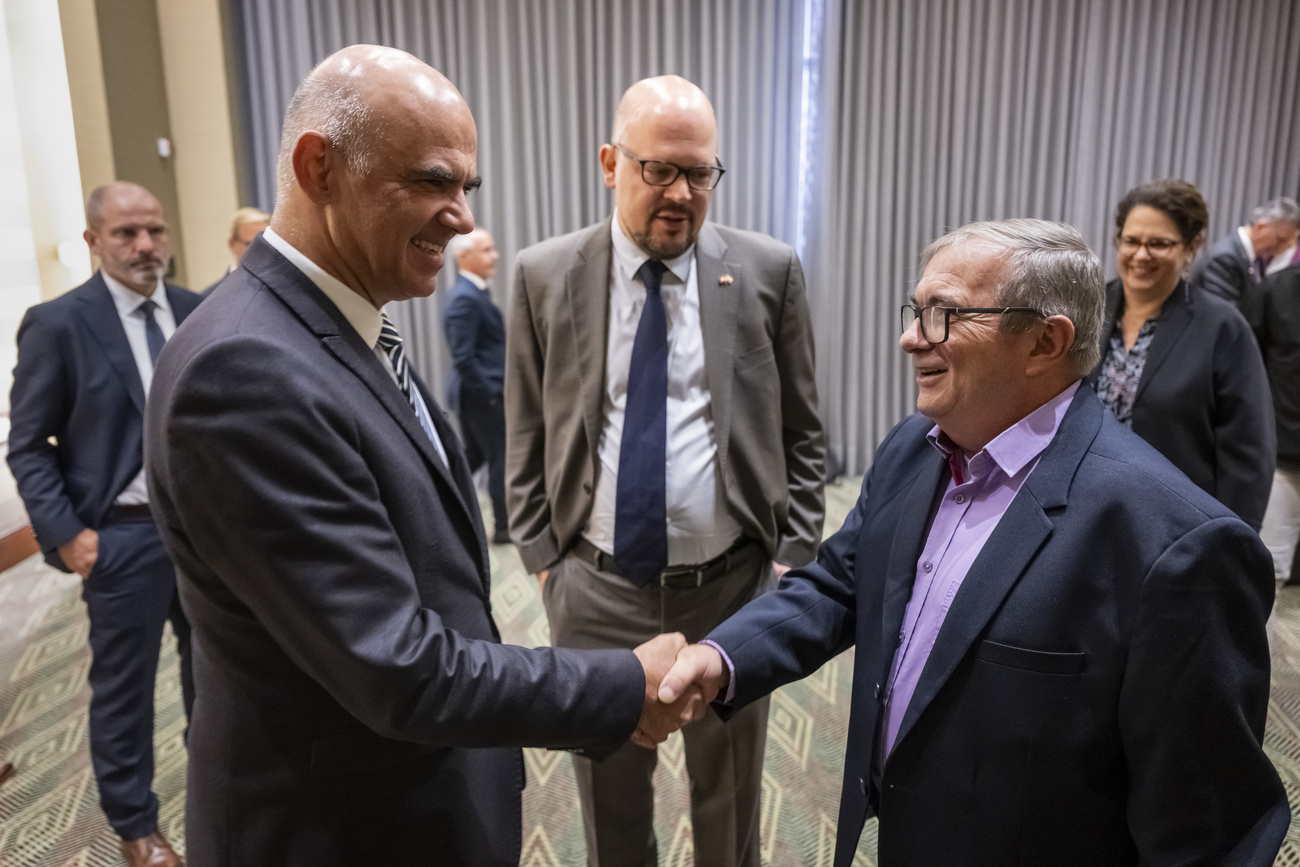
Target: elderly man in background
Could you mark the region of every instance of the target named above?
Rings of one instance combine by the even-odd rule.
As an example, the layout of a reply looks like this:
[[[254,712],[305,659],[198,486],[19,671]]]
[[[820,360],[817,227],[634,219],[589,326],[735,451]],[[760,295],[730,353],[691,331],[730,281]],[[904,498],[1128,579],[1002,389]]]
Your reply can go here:
[[[1295,255],[1296,240],[1300,232],[1300,207],[1293,198],[1278,197],[1256,208],[1248,225],[1238,227],[1214,243],[1194,268],[1189,281],[1192,286],[1240,304],[1252,288],[1268,274],[1292,263],[1285,261]]]
[[[193,866],[518,865],[521,842],[522,744],[608,752],[630,738],[661,740],[672,722],[654,700],[659,678],[682,642],[681,635],[630,650],[570,651],[502,646],[491,616],[489,557],[470,472],[446,418],[406,361],[400,336],[382,311],[387,303],[431,295],[449,240],[474,228],[467,197],[477,187],[475,123],[461,95],[440,73],[403,51],[360,44],[332,54],[301,83],[285,113],[274,219],[219,291],[204,303],[161,359],[146,426],[147,463],[163,534],[176,560],[182,594],[195,627],[197,696],[191,740],[186,843]]]
[[[1274,592],[1267,551],[1251,529],[1111,416],[1082,378],[1098,361],[1104,296],[1100,264],[1074,228],[1030,219],[970,224],[933,242],[923,255],[924,272],[903,312],[902,346],[916,374],[918,414],[901,422],[880,445],[855,508],[810,567],[788,573],[775,591],[757,600],[680,655],[659,693],[667,701],[693,683],[728,716],[856,645],[851,707],[834,865],[850,867],[866,817],[879,815],[879,861],[892,867],[952,864],[1121,865],[1191,863],[1271,866],[1290,824],[1286,793],[1261,744],[1269,696],[1269,657],[1264,626]]]
[[[154,691],[164,623],[170,619],[178,646],[186,716],[194,699],[190,673],[190,629],[177,595],[175,573],[152,517],[143,464],[143,415],[159,353],[178,325],[198,306],[200,296],[162,281],[171,253],[163,206],[147,189],[123,181],[94,189],[87,202],[85,239],[102,266],[90,280],[62,296],[29,309],[17,333],[18,359],[12,388],[8,461],[46,561],[59,570],[79,574],[90,623],[90,750],[103,810],[122,843],[123,855],[129,865],[179,865],[180,860],[158,828],[158,799],[151,789],[153,776]]]
[[[631,647],[666,629],[697,638],[773,584],[775,570],[805,563],[815,554],[822,528],[824,435],[817,411],[812,337],[800,263],[791,247],[765,236],[703,222],[721,173],[713,108],[697,86],[674,75],[640,81],[626,92],[616,112],[611,139],[598,153],[606,185],[614,190],[615,213],[598,224],[525,250],[518,258],[506,369],[507,460],[511,534],[527,569],[538,574],[555,646]],[[759,865],[759,809],[768,705],[757,701],[727,728],[712,717],[684,732],[696,864]],[[630,744],[602,763],[575,758],[590,865],[653,865],[658,861],[653,825],[655,751]]]
[[[443,313],[443,325],[454,365],[448,384],[448,403],[457,412],[471,472],[486,464],[488,471],[488,489],[494,520],[493,544],[509,544],[508,521],[504,489],[505,467],[505,422],[503,404],[505,353],[505,328],[501,312],[493,302],[487,283],[495,272],[498,256],[491,234],[477,227],[472,233],[455,237],[447,248],[447,255],[457,266],[458,275]]]

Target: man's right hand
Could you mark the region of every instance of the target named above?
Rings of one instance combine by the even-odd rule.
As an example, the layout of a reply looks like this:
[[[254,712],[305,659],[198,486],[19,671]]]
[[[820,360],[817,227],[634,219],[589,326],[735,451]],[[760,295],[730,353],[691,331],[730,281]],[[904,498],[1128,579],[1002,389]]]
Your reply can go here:
[[[535,574],[539,585],[539,593],[543,590],[549,575],[549,570],[542,570]]]
[[[88,578],[97,560],[98,554],[98,535],[96,531],[86,528],[68,542],[58,547],[57,551],[64,564],[84,580]]]
[[[719,652],[709,645],[691,644],[680,650],[672,667],[663,678],[659,685],[658,696],[660,702],[669,706],[686,697],[681,719],[683,725],[702,716],[706,706],[715,700],[720,691],[727,685],[730,674]]]

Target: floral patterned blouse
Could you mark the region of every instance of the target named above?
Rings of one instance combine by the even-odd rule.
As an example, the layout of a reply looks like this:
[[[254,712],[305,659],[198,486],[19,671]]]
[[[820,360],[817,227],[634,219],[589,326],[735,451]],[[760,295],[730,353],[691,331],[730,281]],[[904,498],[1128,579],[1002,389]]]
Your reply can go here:
[[[1132,411],[1150,347],[1158,324],[1158,317],[1149,318],[1144,322],[1132,348],[1125,348],[1123,336],[1122,316],[1117,318],[1110,340],[1108,351],[1097,380],[1096,391],[1101,400],[1126,427],[1132,428]]]

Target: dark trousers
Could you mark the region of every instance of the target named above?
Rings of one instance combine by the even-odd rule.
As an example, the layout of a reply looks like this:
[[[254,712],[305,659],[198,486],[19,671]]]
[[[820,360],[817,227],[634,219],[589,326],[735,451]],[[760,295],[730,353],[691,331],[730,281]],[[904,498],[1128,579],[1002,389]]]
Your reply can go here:
[[[495,530],[506,531],[508,524],[504,487],[505,463],[505,425],[502,395],[490,394],[463,387],[460,392],[459,418],[466,447],[466,457],[473,472],[486,462],[488,470],[488,491],[492,506]]]
[[[92,692],[89,709],[90,750],[103,810],[114,830],[124,839],[142,838],[157,830],[158,800],[153,791],[154,690],[164,623],[171,620],[180,658],[182,690],[187,721],[194,701],[190,654],[190,627],[180,607],[173,568],[151,518],[140,518],[109,522],[99,530],[98,557],[89,577],[83,582],[82,595],[89,616],[92,657],[89,679]]]

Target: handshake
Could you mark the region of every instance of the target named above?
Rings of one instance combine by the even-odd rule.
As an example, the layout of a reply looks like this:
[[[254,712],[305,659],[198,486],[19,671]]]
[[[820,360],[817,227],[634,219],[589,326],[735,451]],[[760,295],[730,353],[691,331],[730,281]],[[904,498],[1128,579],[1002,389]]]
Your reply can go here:
[[[631,739],[638,747],[651,748],[688,723],[699,720],[705,713],[708,705],[728,683],[730,674],[720,654],[713,648],[706,645],[687,645],[682,633],[665,633],[633,649],[645,672],[645,705],[638,725]]]

